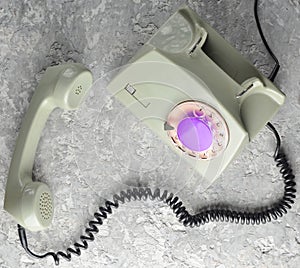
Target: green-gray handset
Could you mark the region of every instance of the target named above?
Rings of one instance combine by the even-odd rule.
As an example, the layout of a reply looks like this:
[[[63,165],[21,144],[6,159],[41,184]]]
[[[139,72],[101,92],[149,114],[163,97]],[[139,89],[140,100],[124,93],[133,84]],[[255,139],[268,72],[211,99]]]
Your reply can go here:
[[[38,87],[35,91],[24,119],[20,130],[10,167],[6,188],[4,205],[4,209],[12,215],[19,224],[32,231],[40,230],[49,226],[52,220],[53,214],[53,201],[51,192],[49,188],[45,183],[32,180],[32,171],[36,149],[43,129],[49,115],[55,108],[70,110],[76,109],[80,104],[92,83],[92,75],[90,71],[80,64],[71,63],[48,68],[42,78]]]

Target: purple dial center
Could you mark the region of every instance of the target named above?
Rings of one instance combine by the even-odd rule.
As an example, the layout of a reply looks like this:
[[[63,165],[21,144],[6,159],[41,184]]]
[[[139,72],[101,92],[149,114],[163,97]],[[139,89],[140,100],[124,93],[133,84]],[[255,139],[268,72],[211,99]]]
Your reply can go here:
[[[195,151],[200,152],[208,149],[212,143],[213,139],[213,136],[211,131],[207,123],[200,119],[195,117],[187,117],[182,120],[179,124],[177,128],[177,134],[179,139],[184,146],[193,151]]]

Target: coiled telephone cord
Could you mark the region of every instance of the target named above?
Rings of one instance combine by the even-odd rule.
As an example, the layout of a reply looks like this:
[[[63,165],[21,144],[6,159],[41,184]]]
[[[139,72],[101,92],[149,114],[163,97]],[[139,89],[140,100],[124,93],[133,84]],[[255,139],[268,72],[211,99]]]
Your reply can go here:
[[[233,210],[219,206],[203,210],[193,215],[189,213],[183,204],[180,198],[171,193],[166,190],[162,191],[159,188],[153,191],[147,187],[127,189],[126,191],[122,191],[118,194],[113,195],[112,201],[106,201],[104,206],[100,206],[98,210],[94,215],[94,219],[88,222],[88,226],[85,230],[85,234],[80,236],[80,241],[75,243],[65,251],[49,252],[41,255],[34,253],[29,249],[25,230],[22,226],[18,225],[18,230],[20,239],[22,246],[29,255],[38,258],[44,258],[49,256],[53,257],[55,264],[58,265],[61,257],[70,262],[72,255],[80,256],[82,250],[88,248],[88,243],[95,239],[95,234],[99,232],[99,228],[108,217],[116,209],[122,204],[132,201],[141,200],[158,200],[168,205],[173,211],[178,219],[184,226],[191,227],[196,227],[211,222],[228,222],[244,224],[257,224],[269,222],[273,219],[275,220],[284,215],[294,202],[296,190],[295,177],[286,157],[281,148],[281,143],[280,138],[276,130],[272,124],[268,123],[267,127],[275,134],[277,144],[274,157],[284,182],[284,192],[283,197],[271,206],[258,209],[254,212]]]

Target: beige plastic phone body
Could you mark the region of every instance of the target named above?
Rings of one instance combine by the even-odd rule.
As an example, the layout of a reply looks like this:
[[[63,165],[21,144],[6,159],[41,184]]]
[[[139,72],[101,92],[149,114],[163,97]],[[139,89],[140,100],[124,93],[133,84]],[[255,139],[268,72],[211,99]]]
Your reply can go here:
[[[141,49],[133,58],[114,78],[108,86],[109,91],[177,153],[193,166],[207,181],[207,187],[214,181],[241,150],[265,125],[284,103],[285,95],[278,89],[236,50],[194,12],[189,7],[183,7],[176,12]],[[180,103],[192,100],[203,102],[215,108],[223,117],[227,124],[229,132],[229,141],[225,150],[216,158],[209,160],[196,159],[178,149],[168,136],[164,125],[171,110]]]
[[[45,124],[50,113],[57,107],[68,110],[76,109],[80,104],[87,91],[90,87],[92,83],[92,76],[89,70],[79,64],[72,63],[51,67],[47,69],[35,91],[20,129],[9,171],[6,187],[4,205],[4,209],[12,215],[19,224],[28,229],[34,231],[40,230],[46,228],[51,223],[53,215],[53,204],[52,195],[48,186],[44,183],[31,180],[35,154],[39,139]]]

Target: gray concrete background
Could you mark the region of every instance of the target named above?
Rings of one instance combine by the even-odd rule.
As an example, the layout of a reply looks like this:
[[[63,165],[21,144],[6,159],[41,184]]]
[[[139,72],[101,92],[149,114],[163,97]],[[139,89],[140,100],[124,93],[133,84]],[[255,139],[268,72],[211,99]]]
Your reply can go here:
[[[83,230],[84,225],[104,198],[109,198],[111,194],[138,182],[172,190],[181,197],[191,211],[211,203],[225,202],[240,206],[259,206],[275,200],[282,194],[282,183],[272,160],[274,141],[268,130],[263,130],[212,186],[204,192],[200,178],[148,130],[136,122],[130,114],[116,124],[118,112],[122,107],[111,98],[104,89],[107,73],[124,64],[156,30],[184,2],[194,9],[234,46],[267,75],[274,63],[261,43],[253,17],[253,1],[233,1],[229,0],[207,1],[126,0],[122,1],[1,1],[0,6],[0,153],[0,196],[2,201],[8,170],[20,124],[35,88],[46,67],[52,64],[71,61],[82,62],[92,70],[95,78],[104,77],[78,112],[55,111],[48,122],[39,145],[34,172],[37,178],[48,183],[53,191],[55,200],[55,214],[52,227],[43,232],[29,233],[29,243],[36,252],[64,249],[77,239]],[[70,263],[62,261],[61,267],[273,267],[300,267],[300,221],[299,198],[291,211],[283,218],[275,222],[258,226],[243,226],[226,223],[210,223],[197,229],[186,229],[179,224],[170,210],[162,204],[154,202],[133,203],[122,206],[104,225],[89,249]],[[300,64],[300,0],[273,1],[263,0],[259,10],[263,28],[270,43],[281,63],[282,68],[275,82],[287,95],[287,101],[273,121],[283,138],[283,142],[296,174],[300,172],[299,142],[300,118],[299,68]],[[0,267],[52,267],[52,259],[34,260],[28,257],[20,246],[17,235],[16,223],[1,207],[0,250]],[[119,144],[124,139],[126,143],[127,151]],[[137,142],[133,142],[128,137],[136,137]]]

